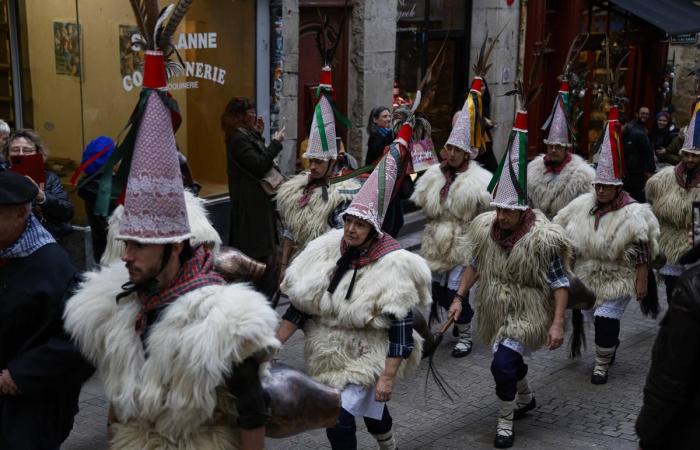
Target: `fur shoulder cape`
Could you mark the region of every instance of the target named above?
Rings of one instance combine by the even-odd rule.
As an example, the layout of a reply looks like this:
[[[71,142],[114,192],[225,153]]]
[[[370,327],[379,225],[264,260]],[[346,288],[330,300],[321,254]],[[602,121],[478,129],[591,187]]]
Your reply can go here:
[[[654,213],[659,220],[661,228],[660,245],[661,252],[665,254],[669,263],[673,263],[677,261],[681,254],[688,250],[687,233],[691,229],[692,221],[692,202],[700,200],[700,186],[686,190],[677,183],[673,166],[661,170],[651,177],[646,184],[645,191]]]
[[[475,217],[470,226],[474,248],[472,253],[476,257],[480,279],[477,285],[475,299],[479,334],[487,344],[492,345],[506,338],[515,339],[534,350],[545,343],[554,315],[554,305],[547,275],[550,263],[556,257],[560,257],[567,273],[571,245],[560,226],[551,223],[540,211],[535,211],[536,221],[531,229],[508,252],[490,238],[490,231],[496,212],[488,212]]]
[[[534,208],[540,209],[550,220],[560,210],[577,197],[593,190],[593,181],[595,177],[595,170],[584,160],[579,156],[572,153],[572,159],[563,169],[560,174],[547,173],[543,155],[539,156],[529,163],[527,171],[528,194]]]
[[[468,169],[456,177],[444,202],[440,203],[440,191],[445,183],[445,178],[438,164],[431,166],[417,182],[411,200],[423,209],[429,218],[422,235],[421,255],[427,260],[432,271],[444,272],[469,261],[470,255],[466,253],[468,248],[466,228],[471,220],[479,214],[490,209],[491,196],[487,189],[493,174],[482,168],[476,161],[470,161]]]
[[[204,287],[188,293],[169,305],[151,329],[146,342],[148,358],[134,326],[141,305],[135,294],[123,298],[117,303],[115,299],[129,276],[123,263],[115,263],[100,270],[88,273],[76,293],[67,303],[64,314],[65,327],[79,347],[84,356],[95,365],[104,383],[105,391],[114,408],[122,434],[115,433],[115,441],[124,442],[116,448],[146,448],[145,443],[164,443],[159,448],[190,448],[194,441],[213,449],[236,448],[237,430],[229,423],[215,427],[210,423],[214,414],[222,413],[221,392],[225,376],[230,375],[234,365],[253,355],[266,355],[280,346],[275,336],[278,318],[263,296],[244,284]],[[225,413],[236,415],[235,406]]]
[[[308,173],[301,173],[290,179],[281,186],[276,196],[278,210],[284,227],[290,230],[298,247],[302,248],[309,242],[329,230],[328,218],[338,206],[345,202],[350,202],[361,186],[358,181],[353,179],[330,185],[327,189],[328,195],[328,201],[324,201],[322,197],[322,189],[318,188],[312,193],[309,203],[303,208],[299,207],[297,203],[308,183]]]
[[[311,316],[304,326],[306,364],[308,372],[319,381],[341,389],[351,382],[365,386],[372,386],[383,371],[389,342],[388,332],[393,318],[405,318],[414,306],[427,307],[431,301],[431,273],[423,258],[405,250],[393,251],[375,262],[357,270],[356,280],[350,299],[345,299],[353,274],[352,268],[344,275],[333,295],[326,291],[340,255],[340,244],[343,234],[343,230],[332,230],[308,244],[289,266],[281,287],[296,308]],[[401,363],[400,374],[417,366],[421,358],[422,339],[414,330],[413,335],[415,347],[409,358]]]
[[[595,194],[587,193],[577,198],[557,214],[554,221],[562,226],[573,244],[576,255],[575,274],[596,294],[597,306],[608,300],[634,295],[635,269],[635,249],[638,243],[645,243],[649,248],[651,259],[655,258],[659,251],[659,223],[648,204],[632,203],[616,211],[608,213],[601,218],[597,231],[594,227],[595,217],[589,213],[596,203]]]

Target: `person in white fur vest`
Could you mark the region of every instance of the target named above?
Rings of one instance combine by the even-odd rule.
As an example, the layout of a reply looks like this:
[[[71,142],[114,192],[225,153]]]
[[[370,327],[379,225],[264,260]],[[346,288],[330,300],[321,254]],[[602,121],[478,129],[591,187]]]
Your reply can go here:
[[[689,249],[687,234],[692,230],[692,203],[700,200],[700,144],[695,133],[696,123],[700,118],[696,108],[687,130],[685,139],[680,151],[681,161],[675,166],[666,167],[658,172],[649,179],[645,188],[647,199],[652,206],[652,210],[660,222],[661,232],[659,243],[661,253],[666,256],[667,264],[660,269],[659,273],[664,276],[667,296],[667,301],[671,301],[673,290],[677,280],[684,270],[683,266],[677,263],[679,257]]]
[[[638,203],[622,188],[624,169],[620,156],[622,151],[617,108],[611,107],[605,129],[595,179],[595,194],[589,193],[580,196],[559,212],[553,221],[563,227],[573,244],[575,255],[574,274],[596,295],[595,307],[587,312],[594,317],[596,357],[591,380],[592,384],[605,384],[619,344],[620,320],[632,296],[640,301],[647,296],[649,264],[658,254],[659,224],[649,205]]]
[[[596,171],[581,157],[572,153],[572,142],[571,129],[567,119],[566,108],[569,96],[569,87],[568,82],[562,81],[552,112],[543,129],[548,129],[548,137],[543,141],[547,148],[547,154],[536,157],[528,166],[527,171],[528,192],[532,208],[539,209],[550,219],[554,217],[558,211],[582,194],[592,191],[592,184]]]
[[[470,123],[469,98],[457,115],[455,123],[446,144],[446,159],[440,164],[430,167],[417,182],[411,200],[425,212],[428,220],[422,235],[421,255],[426,259],[433,273],[432,293],[434,310],[439,305],[447,309],[455,296],[464,268],[462,261],[470,259],[465,253],[469,247],[467,243],[469,237],[466,232],[470,221],[479,214],[489,209],[491,199],[487,189],[492,174],[472,160],[479,155],[479,149],[473,147],[471,134],[474,130]],[[462,311],[455,321],[455,333],[459,338],[452,351],[452,357],[464,357],[471,353],[472,347],[471,321],[474,313],[469,303],[469,296],[467,291],[462,298]],[[430,317],[436,316],[436,309]]]
[[[411,129],[406,124],[399,134],[401,149],[396,141],[377,166],[344,214],[344,230],[332,230],[309,243],[290,264],[281,288],[290,297],[291,305],[285,314],[277,336],[283,344],[299,327],[304,331],[306,371],[318,381],[342,390],[342,409],[335,427],[326,430],[333,450],[357,449],[355,417],[363,417],[368,430],[376,439],[380,449],[396,449],[396,439],[392,430],[392,418],[386,405],[392,394],[395,378],[415,368],[421,360],[422,339],[412,328],[412,307],[429,307],[431,274],[427,263],[419,256],[402,249],[399,243],[381,229],[397,175],[401,172],[406,143],[410,139]]]
[[[541,212],[532,210],[527,203],[527,185],[523,177],[526,162],[527,118],[525,111],[518,111],[510,138],[511,142],[489,187],[494,194],[492,204],[496,211],[482,213],[473,220],[467,232],[471,237],[471,259],[466,268],[449,311],[450,318],[459,317],[462,307],[461,297],[478,281],[474,297],[478,331],[483,341],[493,349],[492,373],[496,384],[496,394],[501,402],[494,443],[497,448],[509,448],[514,442],[513,421],[521,418],[536,406],[535,398],[527,379],[528,367],[523,358],[543,346],[552,350],[561,346],[564,338],[564,314],[567,303],[569,283],[567,266],[569,254],[569,243],[560,227],[551,223]]]
[[[276,203],[283,227],[283,238],[280,279],[282,278],[290,259],[309,242],[333,228],[338,229],[343,227],[343,222],[340,216],[349,205],[353,197],[359,190],[360,184],[354,179],[332,184],[328,182],[333,174],[338,155],[334,116],[330,102],[325,94],[320,96],[312,122],[308,147],[303,157],[309,160],[309,173],[300,173],[284,183],[279,189],[276,196]],[[326,66],[322,70],[322,85],[330,89],[330,68]]]
[[[162,100],[161,85],[144,84],[144,101],[139,126],[129,131],[135,139],[123,211],[115,238],[125,243],[121,262],[116,261],[86,275],[76,293],[67,303],[64,315],[65,327],[84,355],[97,368],[110,404],[111,449],[116,450],[141,450],[145,448],[164,450],[189,449],[228,450],[263,448],[267,407],[260,379],[261,364],[280,345],[274,336],[278,318],[263,296],[244,284],[227,285],[214,268],[214,254],[204,245],[196,245],[197,240],[211,241],[204,236],[193,236],[193,232],[209,228],[191,227],[187,216],[204,212],[187,210],[171,120],[171,111]],[[152,52],[146,56],[146,71],[163,69],[162,53]]]

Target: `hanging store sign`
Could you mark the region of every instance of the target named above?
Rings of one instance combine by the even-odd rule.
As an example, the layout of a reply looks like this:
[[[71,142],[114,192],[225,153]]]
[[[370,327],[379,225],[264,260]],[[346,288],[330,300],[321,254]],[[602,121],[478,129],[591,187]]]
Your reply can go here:
[[[696,44],[698,41],[698,33],[685,33],[683,34],[670,35],[670,40],[671,44]]]

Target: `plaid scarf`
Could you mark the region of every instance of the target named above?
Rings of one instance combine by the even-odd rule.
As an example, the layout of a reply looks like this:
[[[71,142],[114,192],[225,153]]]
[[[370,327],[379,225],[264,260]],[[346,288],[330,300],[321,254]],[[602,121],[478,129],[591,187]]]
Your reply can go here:
[[[596,206],[591,210],[590,214],[595,216],[594,230],[597,231],[601,218],[608,213],[616,211],[628,205],[636,202],[627,192],[621,191],[612,202],[601,206],[596,202]]]
[[[443,161],[440,165],[440,169],[445,177],[445,182],[444,186],[440,189],[440,203],[444,203],[447,197],[452,184],[455,180],[457,176],[467,170],[469,165],[469,159],[467,158],[458,168],[454,168],[447,163],[447,161]]]
[[[34,214],[30,214],[24,231],[14,244],[0,251],[0,259],[6,259],[27,257],[40,248],[48,244],[56,242],[49,232],[44,228]]]
[[[309,176],[307,184],[304,189],[302,195],[297,201],[297,205],[301,208],[307,206],[310,201],[314,191],[316,188],[321,187],[322,189],[322,197],[324,202],[328,201],[328,190],[327,192],[328,183],[326,178],[312,179]]]
[[[545,173],[552,173],[557,175],[561,173],[561,172],[572,159],[572,154],[569,152],[567,152],[565,157],[560,163],[556,164],[552,162],[548,155],[544,156]]]
[[[385,233],[373,242],[368,249],[362,250],[357,247],[348,247],[344,239],[341,239],[340,251],[342,256],[336,263],[336,269],[333,274],[327,292],[334,293],[341,279],[350,268],[354,269],[353,276],[350,285],[346,294],[345,299],[350,299],[355,282],[358,269],[366,266],[378,260],[382,257],[394,251],[401,249],[401,245],[387,233]]]
[[[183,264],[173,282],[164,290],[153,295],[147,296],[141,298],[141,309],[136,319],[135,328],[137,333],[141,335],[144,331],[146,327],[146,318],[148,313],[152,311],[163,307],[173,302],[180,297],[190,292],[203,287],[213,285],[221,285],[225,283],[223,278],[219,274],[214,271],[214,258],[210,250],[205,245],[201,245],[196,248],[192,257]]]
[[[520,223],[514,230],[502,230],[497,224],[495,219],[491,226],[490,235],[491,239],[505,250],[511,250],[518,241],[530,231],[536,220],[536,217],[532,209],[529,208],[525,210]]]
[[[680,162],[674,169],[676,180],[679,186],[687,190],[693,188],[700,186],[700,170],[697,169],[691,170],[687,168],[684,162]]]

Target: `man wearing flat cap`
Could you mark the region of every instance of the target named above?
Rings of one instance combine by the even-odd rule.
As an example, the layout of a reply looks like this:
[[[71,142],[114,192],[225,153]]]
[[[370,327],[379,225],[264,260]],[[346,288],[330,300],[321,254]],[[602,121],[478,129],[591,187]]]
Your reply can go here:
[[[27,178],[12,172],[0,172],[0,448],[4,450],[47,450],[56,448],[67,438],[73,425],[73,418],[78,409],[78,400],[81,384],[91,372],[78,351],[68,340],[63,331],[62,318],[64,298],[76,280],[77,271],[66,253],[31,213],[31,203],[37,193],[37,187]]]

